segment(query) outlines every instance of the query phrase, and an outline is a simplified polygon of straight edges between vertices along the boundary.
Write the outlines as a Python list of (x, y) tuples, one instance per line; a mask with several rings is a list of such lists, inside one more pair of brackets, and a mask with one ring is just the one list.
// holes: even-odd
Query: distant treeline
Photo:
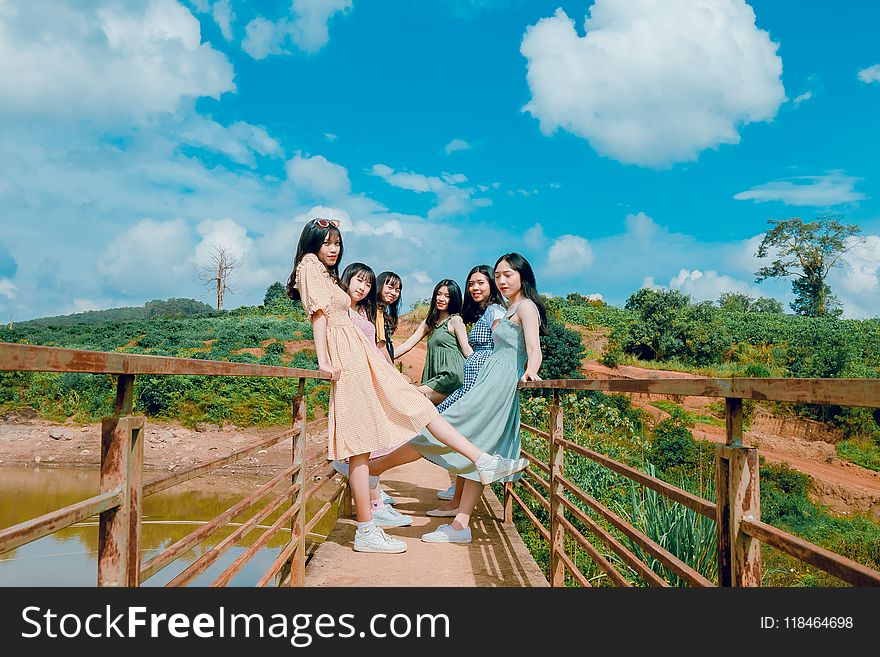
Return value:
[(146, 302), (143, 307), (124, 307), (93, 311), (88, 311), (67, 315), (41, 318), (15, 323), (15, 326), (28, 327), (63, 327), (83, 324), (91, 325), (109, 322), (123, 322), (144, 320), (160, 318), (181, 318), (210, 315), (215, 312), (212, 307), (202, 302), (187, 298), (172, 298), (165, 300), (154, 300)]

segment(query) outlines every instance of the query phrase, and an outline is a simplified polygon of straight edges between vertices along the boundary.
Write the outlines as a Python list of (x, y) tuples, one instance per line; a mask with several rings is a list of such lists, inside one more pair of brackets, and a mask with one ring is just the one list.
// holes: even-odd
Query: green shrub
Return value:
[(839, 457), (846, 460), (871, 470), (880, 471), (880, 447), (876, 442), (866, 439), (853, 438), (837, 443), (836, 450)]
[(558, 321), (550, 318), (548, 326), (548, 334), (541, 337), (542, 363), (538, 374), (544, 379), (582, 378), (580, 371), (581, 362), (585, 355), (585, 350), (581, 340), (579, 334), (568, 329)]
[(659, 470), (664, 473), (674, 468), (693, 470), (697, 465), (699, 458), (699, 450), (687, 426), (683, 414), (673, 412), (671, 417), (663, 420), (655, 427), (653, 440), (646, 454), (646, 459)]

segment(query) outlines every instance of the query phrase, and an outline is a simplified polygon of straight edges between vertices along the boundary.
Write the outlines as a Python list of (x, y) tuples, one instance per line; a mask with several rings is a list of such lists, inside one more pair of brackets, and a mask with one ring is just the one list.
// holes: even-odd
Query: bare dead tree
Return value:
[(224, 296), (226, 291), (235, 293), (229, 284), (233, 273), (241, 266), (225, 246), (214, 244), (208, 262), (199, 266), (198, 279), (203, 285), (209, 286), (216, 291), (217, 307), (218, 311), (223, 309)]

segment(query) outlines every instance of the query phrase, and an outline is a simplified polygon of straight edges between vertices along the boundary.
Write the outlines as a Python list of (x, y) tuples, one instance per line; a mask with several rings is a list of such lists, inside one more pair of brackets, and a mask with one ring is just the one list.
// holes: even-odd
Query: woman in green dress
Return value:
[(400, 358), (427, 336), (428, 344), (426, 360), (419, 389), (433, 404), (438, 405), (463, 384), (464, 362), (472, 350), (468, 342), (467, 332), (459, 313), (462, 307), (462, 296), (459, 286), (451, 279), (444, 279), (435, 286), (428, 315), (419, 325), (413, 334), (401, 345), (394, 348), (395, 359)]

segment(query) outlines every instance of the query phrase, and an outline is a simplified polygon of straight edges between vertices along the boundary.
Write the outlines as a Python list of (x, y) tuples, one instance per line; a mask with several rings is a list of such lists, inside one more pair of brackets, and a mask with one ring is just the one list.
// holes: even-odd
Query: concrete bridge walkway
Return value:
[(512, 524), (499, 522), (503, 516), (501, 504), (488, 486), (471, 522), (473, 541), (469, 544), (438, 544), (422, 542), (419, 537), (452, 519), (426, 517), (425, 512), (443, 503), (435, 493), (450, 486), (450, 477), (446, 471), (424, 460), (388, 471), (383, 477), (382, 484), (386, 491), (396, 499), (395, 508), (402, 513), (414, 516), (412, 526), (386, 529), (386, 533), (406, 541), (408, 549), (404, 554), (381, 554), (355, 553), (352, 548), (356, 525), (353, 519), (341, 517), (326, 541), (321, 545), (306, 567), (306, 586), (418, 586), (458, 586), (535, 587), (548, 586), (546, 579)]

